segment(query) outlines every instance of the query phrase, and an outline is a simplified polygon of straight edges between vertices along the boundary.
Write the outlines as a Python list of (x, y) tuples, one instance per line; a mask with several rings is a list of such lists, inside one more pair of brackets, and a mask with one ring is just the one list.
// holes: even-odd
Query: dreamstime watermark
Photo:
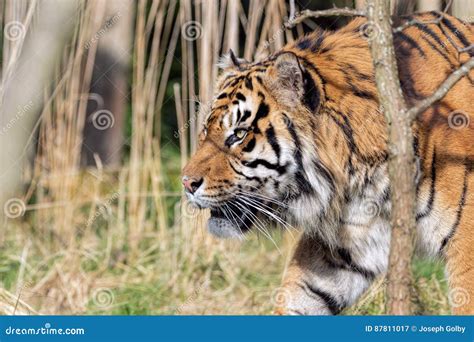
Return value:
[(287, 115), (283, 113), (279, 113), (276, 117), (273, 123), (271, 124), (273, 125), (275, 129), (287, 129), (292, 127), (293, 126), (293, 122), (292, 121)]
[(26, 210), (26, 205), (24, 201), (18, 198), (12, 198), (8, 200), (7, 200), (4, 205), (4, 213), (6, 217), (13, 219), (23, 216)]
[(181, 213), (183, 217), (192, 219), (197, 217), (199, 215), (200, 211), (197, 207), (191, 204), (188, 200), (184, 199), (182, 202), (182, 208)]
[(5, 334), (8, 335), (85, 335), (85, 328), (53, 328), (50, 323), (45, 323), (44, 326), (37, 328), (17, 328), (10, 326), (5, 329)]
[(199, 294), (203, 288), (205, 284), (201, 284), (200, 286), (195, 289), (194, 290), (187, 298), (184, 303), (175, 308), (175, 314), (181, 314), (186, 307), (191, 305), (194, 301), (195, 302)]
[(2, 136), (9, 130), (27, 113), (33, 108), (33, 102), (30, 100), (28, 103), (23, 106), (18, 106), (18, 108), (15, 116), (8, 121), (4, 126), (0, 128), (0, 136)]
[(264, 42), (262, 46), (266, 49), (267, 48), (279, 38), (288, 28), (289, 27), (293, 26), (293, 24), (296, 18), (294, 15), (293, 17), (291, 17), (287, 20), (273, 33), (271, 37), (270, 37)]
[[(186, 121), (179, 129), (174, 131), (173, 135), (177, 140), (180, 136), (180, 135), (184, 133), (190, 128), (191, 124), (195, 123), (200, 115), (194, 115)], [(205, 117), (207, 117), (211, 111), (212, 109), (212, 104), (216, 101), (217, 97), (217, 95), (216, 95), (210, 100), (202, 103), (196, 100), (193, 101), (198, 102), (199, 106), (199, 108), (198, 112), (201, 113), (206, 113)]]
[(105, 109), (102, 109), (97, 111), (92, 114), (92, 123), (95, 128), (99, 130), (105, 130), (110, 128), (114, 126), (115, 122), (114, 114), (110, 111)]
[(271, 294), (270, 301), (272, 305), (273, 306), (277, 308), (283, 308), (288, 306), (291, 301), (292, 295), (291, 297), (291, 292), (287, 289), (283, 287), (278, 287), (273, 290)]
[(95, 306), (102, 309), (106, 309), (111, 307), (115, 301), (115, 297), (114, 294), (112, 290), (108, 288), (102, 287), (103, 288), (98, 288), (93, 292), (92, 297), (92, 301)]
[(105, 21), (105, 23), (93, 36), (85, 45), (85, 49), (87, 50), (94, 44), (100, 40), (117, 22), (121, 17), (122, 16), (120, 11), (119, 11), (109, 19)]
[(359, 29), (359, 32), (361, 36), (370, 41), (374, 39), (379, 35), (380, 29), (375, 25), (371, 23), (366, 23), (362, 25), (361, 25)]
[[(465, 28), (467, 30), (471, 30), (470, 25), (474, 20), (474, 16), (470, 16), (465, 19), (461, 23)], [(449, 36), (447, 37), (449, 38), (444, 39), (441, 41), (441, 45), (445, 48), (447, 48), (448, 43), (449, 43), (459, 50), (459, 48)], [(453, 32), (454, 37), (455, 36), (459, 36), (460, 32), (458, 28), (455, 28)], [(438, 23), (438, 24), (439, 25), (440, 25), (441, 17)], [(471, 50), (473, 45), (471, 43)], [(443, 14), (442, 17), (444, 16)]]
[(114, 192), (111, 196), (107, 197), (107, 198), (105, 202), (101, 203), (101, 209), (99, 209), (92, 217), (91, 216), (87, 222), (86, 227), (90, 227), (96, 220), (96, 219), (102, 215), (108, 210), (109, 210), (113, 202), (118, 199), (119, 195), (119, 192)]
[(468, 114), (462, 111), (454, 111), (449, 114), (448, 119), (448, 123), (449, 127), (456, 130), (460, 130), (469, 127), (470, 123), (470, 118)]
[(469, 294), (467, 290), (463, 288), (459, 287), (457, 287), (451, 289), (448, 294), (448, 298), (449, 302), (452, 307), (457, 308), (465, 305), (469, 303), (471, 299)]
[(184, 39), (188, 41), (194, 41), (199, 39), (202, 37), (202, 33), (203, 29), (201, 24), (197, 21), (195, 21), (191, 20), (184, 23), (181, 28), (181, 33)]
[(26, 29), (25, 25), (21, 22), (19, 21), (10, 21), (5, 25), (4, 30), (4, 35), (7, 40), (12, 41), (16, 41), (24, 38), (24, 37), (26, 33)]
[(197, 116), (195, 115), (193, 116), (183, 124), (183, 126), (179, 128), (180, 129), (174, 131), (173, 135), (177, 140), (180, 136), (180, 135), (186, 132), (186, 130), (188, 130), (192, 123), (196, 122), (197, 120)]
[(367, 198), (362, 201), (362, 212), (364, 216), (370, 219), (371, 219), (375, 218), (379, 216), (381, 210), (379, 205), (377, 201), (375, 199), (371, 198)]
[(83, 93), (78, 96), (77, 101), (84, 100), (91, 101), (95, 102), (96, 106), (96, 112), (104, 107), (104, 100), (102, 96), (100, 94), (96, 93)]

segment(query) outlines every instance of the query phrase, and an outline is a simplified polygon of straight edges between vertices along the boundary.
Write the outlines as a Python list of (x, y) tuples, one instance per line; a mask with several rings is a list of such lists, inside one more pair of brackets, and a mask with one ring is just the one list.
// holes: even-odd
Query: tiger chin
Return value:
[[(322, 315), (337, 314), (357, 301), (375, 280), (387, 271), (391, 231), (390, 223), (391, 195), (387, 166), (388, 159), (386, 121), (379, 107), (373, 67), (364, 28), (366, 19), (356, 18), (340, 30), (332, 32), (318, 30), (300, 39), (261, 61), (251, 62), (236, 58), (231, 52), (224, 61), (212, 105), (200, 134), (197, 150), (183, 170), (183, 183), (189, 203), (212, 212), (207, 226), (211, 233), (222, 238), (241, 238), (249, 230), (262, 229), (265, 219), (299, 228), (302, 233), (286, 271), (281, 289), (285, 294), (285, 304), (276, 309), (281, 314)], [(417, 252), (424, 257), (445, 259), (450, 288), (449, 297), (455, 314), (474, 314), (474, 143), (474, 115), (472, 103), (474, 96), (474, 71), (472, 70), (441, 99), (419, 116), (413, 126), (414, 146), (418, 169), (415, 175), (417, 187)], [(458, 54), (457, 49), (474, 44), (473, 32), (469, 25), (451, 16), (431, 12), (416, 15), (419, 24), (408, 26), (394, 36), (399, 74), (406, 102), (410, 107), (433, 93), (451, 72), (472, 56), (472, 48)], [(396, 27), (414, 16), (393, 20)]]

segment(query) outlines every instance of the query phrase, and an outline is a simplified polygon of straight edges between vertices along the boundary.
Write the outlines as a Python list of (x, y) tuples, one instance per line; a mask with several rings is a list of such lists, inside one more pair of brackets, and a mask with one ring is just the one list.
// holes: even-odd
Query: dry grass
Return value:
[[(98, 159), (96, 168), (85, 170), (80, 168), (80, 145), (96, 44), (85, 49), (86, 44), (101, 25), (104, 13), (99, 1), (84, 2), (80, 14), (80, 22), (68, 49), (61, 58), (54, 89), (45, 89), (45, 103), (38, 126), (37, 152), (32, 167), (23, 173), (24, 191), (18, 195), (26, 205), (23, 217), (5, 219), (0, 237), (0, 287), (9, 291), (14, 298), (19, 298), (41, 314), (271, 314), (273, 297), (295, 238), (275, 231), (274, 238), (278, 247), (266, 238), (251, 234), (244, 243), (214, 240), (203, 228), (204, 217), (181, 203), (181, 193), (177, 186), (180, 167), (195, 148), (196, 135), (207, 103), (212, 98), (217, 59), (228, 48), (240, 49), (235, 43), (240, 26), (246, 34), (242, 55), (250, 59), (277, 49), (293, 38), (293, 33), (280, 30), (288, 5), (282, 0), (250, 0), (250, 13), (245, 13), (239, 1), (198, 1), (142, 0), (137, 3), (131, 94), (131, 119), (130, 156), (123, 167), (113, 170), (104, 168)], [(181, 63), (182, 83), (173, 87), (179, 126), (179, 147), (170, 140), (165, 144), (162, 135), (163, 105), (166, 101), (172, 63)], [(447, 313), (448, 309), (444, 294), (445, 286), (439, 273), (436, 277), (418, 276), (420, 313)], [(384, 312), (383, 286), (377, 286), (349, 314), (380, 314)], [(182, 27), (195, 20), (199, 36), (195, 39), (184, 36)], [(9, 60), (9, 50), (3, 50), (3, 60)], [(428, 265), (422, 269), (438, 270), (434, 265)], [(22, 7), (23, 21), (29, 11)], [(180, 56), (175, 52), (180, 42)], [(31, 141), (33, 147), (36, 139), (33, 133)]]

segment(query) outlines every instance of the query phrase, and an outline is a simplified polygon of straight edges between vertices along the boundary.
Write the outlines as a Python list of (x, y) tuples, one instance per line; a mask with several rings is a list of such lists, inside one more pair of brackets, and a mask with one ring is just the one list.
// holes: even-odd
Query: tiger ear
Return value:
[(266, 80), (267, 79), (268, 84), (267, 85), (275, 94), (277, 99), (290, 107), (297, 105), (303, 98), (304, 92), (304, 84), (303, 71), (297, 56), (291, 52), (284, 52), (279, 54), (274, 61), (272, 66), (268, 68)]
[(283, 52), (277, 56), (274, 62), (271, 78), (273, 78), (275, 86), (282, 91), (296, 93), (300, 96), (302, 96), (304, 91), (304, 82), (303, 71), (297, 56), (291, 52)]
[(223, 70), (238, 69), (240, 69), (243, 65), (248, 63), (245, 59), (237, 58), (234, 53), (232, 49), (230, 49), (228, 54), (224, 55), (220, 60), (218, 64), (218, 67)]

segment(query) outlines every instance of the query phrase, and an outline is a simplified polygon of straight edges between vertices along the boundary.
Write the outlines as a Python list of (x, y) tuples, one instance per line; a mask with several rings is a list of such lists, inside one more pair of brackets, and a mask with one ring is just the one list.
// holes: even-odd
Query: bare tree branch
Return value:
[(305, 10), (297, 13), (294, 18), (290, 18), (290, 20), (284, 24), (286, 28), (291, 28), (309, 18), (314, 18), (332, 16), (365, 16), (365, 10), (361, 9), (354, 9), (346, 7), (344, 8), (335, 8), (324, 10), (313, 11), (309, 10)]
[(405, 22), (401, 25), (393, 29), (393, 32), (396, 33), (401, 32), (407, 28), (414, 25), (419, 24), (423, 25), (428, 24), (439, 24), (440, 21), (442, 17), (441, 15), (439, 18), (430, 20), (428, 21), (420, 21), (419, 19), (415, 18), (414, 18), (411, 20)]
[(388, 148), (389, 152), (388, 167), (391, 190), (391, 201), (392, 205), (391, 218), (391, 224), (392, 230), (389, 263), (387, 294), (387, 309), (389, 314), (404, 315), (411, 313), (411, 304), (410, 295), (412, 284), (411, 262), (414, 251), (414, 242), (416, 222), (415, 215), (416, 193), (415, 194), (414, 163), (415, 159), (411, 126), (400, 84), (393, 42), (392, 28), (390, 18), (390, 2), (383, 0), (367, 0), (367, 12), (368, 24), (376, 33), (370, 41), (371, 52), (373, 60), (380, 104), (382, 105), (387, 122), (388, 130)]
[[(439, 24), (442, 19), (443, 18), (445, 13), (450, 9), (452, 2), (452, 0), (450, 0), (446, 5), (441, 14), (440, 12), (438, 18), (427, 21), (421, 21), (416, 18), (414, 18), (405, 22), (405, 23), (398, 27), (394, 29), (393, 28), (393, 32), (400, 32), (407, 28), (408, 27), (417, 24)], [(433, 6), (433, 3), (431, 3), (431, 6)]]
[(427, 109), (433, 104), (437, 101), (443, 98), (452, 87), (463, 77), (467, 75), (472, 68), (474, 68), (474, 57), (472, 57), (458, 69), (451, 74), (439, 87), (432, 95), (424, 99), (417, 104), (415, 106), (408, 110), (407, 115), (412, 122), (419, 114), (423, 112)]

